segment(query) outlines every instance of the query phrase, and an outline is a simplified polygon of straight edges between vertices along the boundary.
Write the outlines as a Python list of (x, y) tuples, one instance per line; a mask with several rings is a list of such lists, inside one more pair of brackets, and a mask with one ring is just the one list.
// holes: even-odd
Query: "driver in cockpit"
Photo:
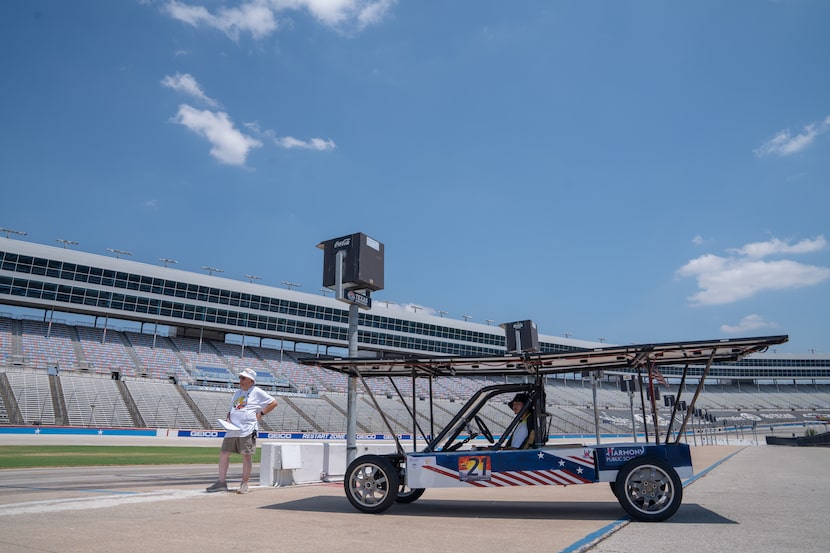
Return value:
[[(532, 407), (526, 410), (521, 420), (515, 429), (510, 439), (509, 446), (512, 449), (525, 449), (531, 446), (535, 441), (535, 417), (533, 417), (533, 410)], [(523, 410), (526, 405), (530, 403), (530, 398), (527, 393), (521, 393), (515, 394), (515, 397), (507, 404), (517, 416)]]

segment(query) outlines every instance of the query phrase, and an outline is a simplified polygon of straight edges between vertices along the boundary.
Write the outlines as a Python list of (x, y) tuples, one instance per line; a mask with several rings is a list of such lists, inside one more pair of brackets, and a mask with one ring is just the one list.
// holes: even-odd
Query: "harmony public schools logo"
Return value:
[(645, 446), (635, 446), (633, 447), (610, 447), (605, 450), (605, 459), (606, 463), (616, 463), (625, 462), (633, 458), (644, 455), (645, 451)]

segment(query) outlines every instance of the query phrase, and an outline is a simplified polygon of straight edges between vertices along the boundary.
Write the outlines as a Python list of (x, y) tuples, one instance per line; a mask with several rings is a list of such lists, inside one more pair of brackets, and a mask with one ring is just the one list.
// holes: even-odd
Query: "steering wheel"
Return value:
[(483, 420), (479, 415), (475, 415), (474, 419), (480, 430), (483, 436), (487, 439), (490, 444), (493, 444), (495, 441), (491, 432)]
[(458, 449), (479, 435), (477, 434), (470, 424), (468, 420), (465, 424), (465, 428), (468, 433), (468, 436), (462, 440), (454, 443), (447, 447), (442, 450), (446, 451), (454, 451)]

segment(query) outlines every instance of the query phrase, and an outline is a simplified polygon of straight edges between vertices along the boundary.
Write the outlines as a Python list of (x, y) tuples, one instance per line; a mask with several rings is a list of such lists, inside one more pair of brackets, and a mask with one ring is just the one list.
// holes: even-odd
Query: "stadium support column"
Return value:
[[(347, 401), (347, 442), (346, 446), (347, 460), (347, 466), (356, 458), (357, 448), (356, 442), (357, 422), (357, 376), (353, 371), (348, 378)], [(349, 308), (348, 331), (349, 353), (349, 357), (353, 358), (357, 356), (358, 344), (358, 310), (359, 308), (357, 304), (351, 304)]]
[(595, 428), (596, 444), (600, 445), (601, 441), (600, 437), (600, 433), (599, 418), (597, 402), (597, 376), (596, 371), (590, 371), (590, 377), (592, 392), (593, 405)]
[[(357, 395), (357, 375), (351, 371), (348, 377), (347, 396), (347, 413), (346, 456), (347, 467), (356, 457), (357, 447), (356, 443)], [(356, 357), (358, 349), (358, 306), (350, 303), (348, 319), (348, 349), (350, 358)], [(343, 299), (343, 264), (345, 260), (345, 250), (338, 250), (335, 256), (335, 296)]]

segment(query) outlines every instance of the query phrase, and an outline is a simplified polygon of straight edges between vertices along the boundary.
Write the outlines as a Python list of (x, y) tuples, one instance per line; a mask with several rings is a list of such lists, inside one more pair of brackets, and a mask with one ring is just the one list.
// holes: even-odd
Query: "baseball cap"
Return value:
[(238, 376), (241, 377), (245, 377), (251, 380), (255, 383), (257, 374), (256, 373), (253, 369), (248, 368), (241, 370)]
[(530, 400), (529, 394), (521, 392), (523, 393), (517, 393), (511, 401), (506, 404), (512, 408), (514, 402), (528, 403)]

